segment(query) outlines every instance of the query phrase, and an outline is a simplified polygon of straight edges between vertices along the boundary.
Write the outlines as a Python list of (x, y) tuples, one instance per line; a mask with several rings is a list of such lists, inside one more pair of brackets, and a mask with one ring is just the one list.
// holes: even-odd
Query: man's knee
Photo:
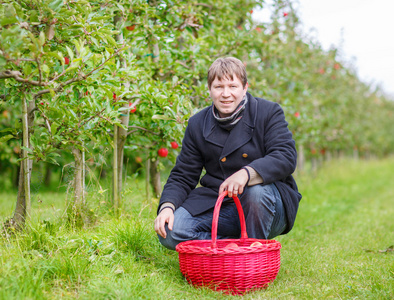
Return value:
[(258, 207), (262, 205), (267, 206), (275, 206), (275, 200), (277, 196), (276, 193), (276, 187), (272, 184), (268, 184), (270, 185), (257, 185), (246, 188), (248, 189), (245, 191), (245, 195), (243, 195), (242, 200), (248, 207)]
[(180, 242), (178, 242), (175, 241), (172, 235), (173, 231), (172, 231), (168, 229), (168, 225), (166, 223), (165, 227), (166, 231), (166, 238), (161, 237), (163, 236), (158, 235), (159, 241), (163, 246), (171, 250), (175, 250), (176, 245)]
[(165, 229), (167, 234), (165, 238), (158, 236), (160, 243), (168, 249), (175, 250), (176, 245), (181, 242), (193, 239), (193, 231), (191, 226), (193, 226), (192, 217), (184, 208), (180, 207), (175, 211), (174, 218), (173, 229), (169, 231), (168, 224), (165, 225)]

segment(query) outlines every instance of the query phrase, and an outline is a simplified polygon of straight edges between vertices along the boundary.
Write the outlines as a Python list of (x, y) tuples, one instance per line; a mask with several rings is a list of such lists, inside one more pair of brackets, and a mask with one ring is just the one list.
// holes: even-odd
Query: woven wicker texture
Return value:
[(238, 197), (233, 197), (234, 201), (237, 206), (241, 224), (241, 239), (227, 239), (217, 240), (217, 227), (220, 208), (223, 200), (227, 193), (225, 192), (219, 196), (215, 207), (212, 224), (212, 240), (195, 240), (183, 242), (177, 245), (176, 250), (179, 254), (179, 262), (181, 272), (190, 283), (197, 286), (206, 286), (215, 290), (219, 290), (234, 294), (242, 294), (248, 291), (265, 287), (276, 278), (280, 267), (280, 243), (274, 240), (265, 240), (248, 238), (247, 236), (244, 216), (242, 208)]

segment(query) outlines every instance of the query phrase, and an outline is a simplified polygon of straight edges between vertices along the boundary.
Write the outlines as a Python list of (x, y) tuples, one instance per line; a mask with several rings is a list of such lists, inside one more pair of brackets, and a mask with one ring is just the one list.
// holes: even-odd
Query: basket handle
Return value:
[[(211, 238), (212, 236), (211, 248), (217, 248), (217, 235), (218, 221), (220, 209), (224, 198), (228, 193), (227, 191), (223, 191), (219, 196), (215, 205), (214, 210), (212, 222), (212, 227)], [(233, 199), (236, 205), (238, 211), (239, 219), (240, 217), (241, 233), (241, 239), (246, 239), (248, 238), (246, 230), (246, 227), (244, 213), (239, 199), (237, 196), (233, 196)]]

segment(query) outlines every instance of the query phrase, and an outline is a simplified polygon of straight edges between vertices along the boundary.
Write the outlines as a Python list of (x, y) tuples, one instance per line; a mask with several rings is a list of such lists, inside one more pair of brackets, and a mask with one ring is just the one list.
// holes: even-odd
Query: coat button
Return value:
[(226, 162), (226, 157), (223, 157), (221, 160), (221, 162)]
[(242, 156), (243, 158), (247, 158), (248, 156), (248, 154), (247, 153), (243, 153)]

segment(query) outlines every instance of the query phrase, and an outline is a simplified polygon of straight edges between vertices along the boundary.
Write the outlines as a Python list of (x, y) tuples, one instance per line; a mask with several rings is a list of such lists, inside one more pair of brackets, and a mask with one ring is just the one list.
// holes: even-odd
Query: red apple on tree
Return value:
[(69, 65), (70, 62), (68, 57), (64, 57), (65, 63), (67, 65)]
[[(130, 113), (132, 113), (136, 112), (137, 108), (135, 107), (133, 107), (134, 108), (131, 108)], [(132, 105), (134, 104), (130, 102), (129, 105), (129, 107), (132, 107)]]
[(300, 113), (299, 112), (295, 112), (294, 115), (297, 119), (300, 115)]
[(179, 146), (177, 142), (173, 141), (172, 143), (171, 141), (171, 146), (173, 149), (177, 149)]
[(130, 31), (133, 31), (135, 29), (135, 25), (130, 25), (132, 26), (127, 26), (126, 29)]
[(158, 155), (161, 157), (163, 157), (163, 158), (168, 156), (168, 149), (163, 147), (164, 148), (160, 148), (158, 151)]
[(139, 156), (138, 156), (135, 158), (135, 162), (139, 164), (143, 163), (142, 162), (142, 158)]

